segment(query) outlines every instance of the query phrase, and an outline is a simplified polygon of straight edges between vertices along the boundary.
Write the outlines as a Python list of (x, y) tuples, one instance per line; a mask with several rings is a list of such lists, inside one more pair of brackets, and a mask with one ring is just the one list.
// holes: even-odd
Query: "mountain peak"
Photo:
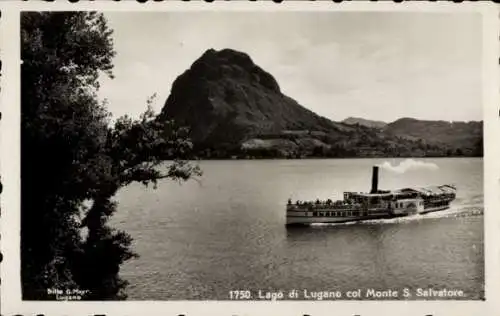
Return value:
[(313, 113), (282, 93), (278, 84), (273, 76), (254, 63), (250, 56), (245, 53), (227, 48), (218, 51), (214, 49), (208, 49), (182, 74), (173, 83), (170, 94), (160, 115), (160, 119), (174, 119), (180, 124), (191, 128), (191, 136), (196, 141), (210, 141), (214, 143), (226, 142), (234, 143), (255, 135), (274, 133), (279, 133), (284, 130), (330, 130), (334, 123)]
[(195, 75), (212, 80), (224, 79), (235, 81), (245, 81), (253, 85), (258, 85), (276, 92), (280, 92), (280, 88), (274, 77), (255, 64), (248, 54), (229, 48), (218, 50), (212, 48), (205, 51), (192, 65), (190, 70)]
[(228, 48), (222, 49), (218, 51), (212, 48), (210, 48), (204, 52), (202, 56), (197, 61), (208, 62), (215, 62), (223, 64), (236, 64), (242, 66), (246, 66), (250, 68), (256, 65), (254, 63), (248, 54)]
[[(272, 156), (289, 157), (316, 156), (341, 157), (351, 156), (364, 157), (387, 156), (440, 156), (452, 154), (456, 148), (460, 148), (460, 154), (471, 155), (481, 153), (482, 125), (473, 124), (465, 125), (441, 126), (440, 122), (421, 122), (406, 118), (390, 124), (358, 118), (348, 118), (341, 124), (322, 117), (304, 107), (291, 98), (282, 93), (274, 77), (254, 63), (248, 54), (227, 48), (222, 50), (208, 49), (183, 73), (177, 77), (172, 86), (170, 94), (158, 118), (160, 120), (175, 120), (178, 125), (188, 127), (196, 153), (203, 157), (253, 156), (262, 157)], [(439, 144), (434, 140), (439, 136)], [(426, 142), (418, 142), (423, 138)]]

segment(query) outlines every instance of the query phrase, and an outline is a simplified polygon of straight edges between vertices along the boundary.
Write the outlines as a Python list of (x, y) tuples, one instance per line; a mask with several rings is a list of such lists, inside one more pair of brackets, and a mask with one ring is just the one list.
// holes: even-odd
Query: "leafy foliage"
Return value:
[[(110, 228), (106, 223), (118, 207), (112, 198), (119, 189), (133, 182), (156, 184), (158, 179), (167, 178), (182, 181), (201, 174), (199, 168), (181, 159), (188, 156), (192, 146), (185, 129), (176, 127), (173, 121), (157, 121), (151, 106), (153, 99), (147, 101), (148, 108), (139, 119), (119, 118), (111, 128), (110, 115), (96, 96), (100, 73), (112, 77), (112, 59), (114, 55), (112, 34), (103, 15), (93, 12), (27, 12), (22, 14), (21, 33), (22, 74), (21, 171), (21, 250), (23, 299), (54, 299), (46, 290), (76, 288), (90, 291), (84, 299), (124, 299), (126, 282), (118, 276), (121, 263), (137, 256), (130, 248), (132, 240), (128, 233)], [(164, 165), (167, 158), (172, 160), (168, 165)]]

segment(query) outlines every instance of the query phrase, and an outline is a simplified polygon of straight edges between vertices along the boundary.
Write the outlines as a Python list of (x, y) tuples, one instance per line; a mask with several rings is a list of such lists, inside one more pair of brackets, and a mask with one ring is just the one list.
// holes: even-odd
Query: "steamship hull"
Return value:
[(441, 206), (429, 206), (424, 208), (424, 210), (419, 214), (425, 214), (440, 211), (446, 210), (450, 208), (450, 205), (445, 205)]
[(387, 219), (406, 216), (408, 215), (387, 215), (389, 214), (381, 215), (360, 216), (344, 217), (317, 217), (303, 216), (291, 215), (287, 214), (286, 219), (286, 225), (291, 226), (295, 225), (295, 226), (315, 224), (329, 224), (342, 223), (359, 222), (371, 220), (383, 219)]

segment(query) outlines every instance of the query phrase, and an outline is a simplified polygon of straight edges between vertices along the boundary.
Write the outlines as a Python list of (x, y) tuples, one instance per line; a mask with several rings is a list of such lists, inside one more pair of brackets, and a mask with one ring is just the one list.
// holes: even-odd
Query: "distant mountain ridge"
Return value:
[[(451, 126), (445, 126), (441, 122), (421, 121), (410, 119), (402, 119), (388, 124), (359, 118), (352, 118), (338, 123), (316, 114), (282, 93), (278, 83), (273, 76), (255, 64), (247, 54), (229, 49), (217, 50), (209, 49), (173, 82), (171, 93), (157, 119), (164, 120), (174, 119), (179, 125), (190, 127), (196, 156), (203, 158), (259, 158), (282, 157), (291, 158), (314, 157), (370, 157), (427, 156), (452, 156), (456, 155), (477, 156), (482, 155), (482, 124), (459, 123)], [(430, 132), (425, 132), (426, 126), (430, 128)], [(435, 133), (445, 133), (443, 137)]]
[(462, 151), (471, 148), (482, 148), (483, 136), (483, 121), (477, 121), (462, 122), (452, 121), (441, 121), (419, 120), (412, 118), (402, 118), (384, 126), (384, 131), (389, 134), (407, 138), (420, 139), (439, 145), (446, 146)]

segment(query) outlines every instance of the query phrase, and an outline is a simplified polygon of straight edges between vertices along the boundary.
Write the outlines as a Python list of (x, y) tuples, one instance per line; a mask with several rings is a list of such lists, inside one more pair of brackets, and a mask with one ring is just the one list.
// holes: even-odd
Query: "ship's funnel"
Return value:
[(372, 186), (370, 194), (371, 193), (377, 193), (378, 191), (378, 175), (379, 167), (377, 166), (373, 166), (372, 181)]

